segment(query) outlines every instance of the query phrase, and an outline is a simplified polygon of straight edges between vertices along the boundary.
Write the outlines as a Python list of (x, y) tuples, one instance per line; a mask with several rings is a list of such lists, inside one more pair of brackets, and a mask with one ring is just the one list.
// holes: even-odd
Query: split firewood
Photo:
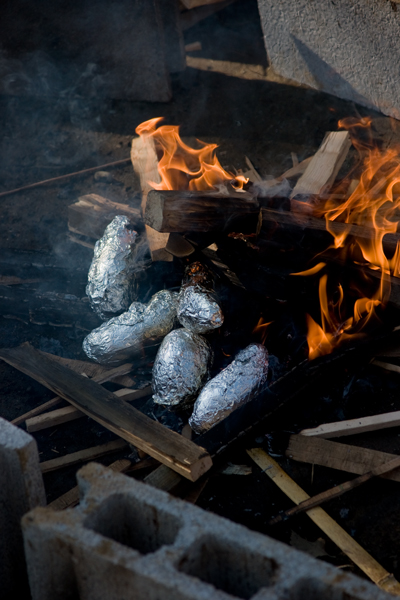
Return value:
[(327, 191), (334, 181), (347, 155), (351, 145), (350, 134), (346, 131), (341, 131), (337, 132), (328, 132), (325, 137), (319, 149), (313, 157), (304, 173), (299, 180), (293, 190), (291, 196), (292, 199), (300, 196), (318, 196)]
[(125, 204), (114, 202), (96, 194), (90, 194), (79, 197), (78, 201), (68, 207), (68, 227), (71, 232), (91, 238), (98, 239), (102, 237), (107, 226), (117, 215), (123, 215), (127, 216), (135, 229), (142, 229), (143, 225), (140, 210)]
[(322, 424), (314, 428), (304, 429), (300, 431), (300, 435), (308, 437), (316, 437), (328, 439), (358, 434), (373, 431), (400, 426), (400, 410), (392, 412), (354, 419)]
[[(400, 585), (391, 573), (387, 571), (320, 507), (316, 507), (309, 510), (307, 514), (312, 521), (380, 588), (395, 595), (400, 595)], [(296, 484), (274, 459), (261, 449), (257, 448), (246, 451), (249, 455), (270, 479), (297, 505), (310, 498), (305, 491)]]
[[(143, 135), (132, 140), (131, 157), (133, 168), (140, 178), (140, 182), (142, 194), (142, 214), (145, 214), (148, 194), (152, 188), (149, 182), (160, 183), (161, 179), (158, 170), (158, 160), (153, 139), (149, 136)], [(146, 225), (145, 229), (151, 255), (153, 261), (164, 261), (169, 262), (173, 260), (172, 255), (165, 249), (168, 243), (169, 235), (165, 233), (163, 234), (158, 232)]]
[[(87, 416), (83, 412), (73, 406), (68, 406), (35, 416), (26, 420), (26, 427), (28, 432), (32, 433), (69, 422)], [(128, 402), (150, 395), (152, 391), (151, 385), (141, 390), (122, 389), (114, 392), (116, 396)]]
[(128, 447), (128, 444), (123, 440), (116, 440), (107, 443), (82, 450), (40, 463), (40, 467), (42, 474), (54, 471), (58, 469), (93, 460), (106, 455), (123, 449)]
[(392, 460), (352, 480), (329, 489), (308, 499), (301, 502), (297, 506), (290, 509), (270, 520), (269, 525), (273, 525), (286, 520), (291, 517), (306, 511), (330, 500), (336, 498), (368, 481), (373, 478), (394, 471), (400, 467), (400, 457), (398, 456)]
[[(93, 377), (93, 380), (100, 384), (106, 382), (113, 381), (122, 385), (128, 386), (134, 384), (133, 380), (125, 374), (129, 373), (132, 369), (132, 364), (125, 364), (112, 369), (93, 363), (72, 359), (68, 359), (44, 352), (43, 354), (77, 372), (87, 377)], [(59, 396), (56, 397), (27, 412), (11, 421), (12, 424), (19, 425), (25, 421), (40, 414), (61, 403), (63, 399)]]
[(250, 216), (254, 222), (254, 230), (256, 225), (259, 212), (259, 203), (252, 195), (245, 192), (230, 191), (228, 195), (222, 193), (212, 192), (172, 191), (159, 191), (153, 190), (149, 192), (144, 217), (145, 223), (160, 232), (200, 232), (223, 231), (239, 219), (242, 225), (244, 219)]
[(195, 481), (212, 467), (212, 459), (204, 449), (151, 419), (111, 392), (107, 391), (97, 383), (70, 370), (45, 356), (28, 344), (12, 349), (4, 349), (0, 351), (0, 358), (60, 395), (71, 404), (123, 439), (143, 450), (161, 462), (169, 466), (188, 479)]
[(190, 28), (199, 22), (203, 20), (216, 12), (225, 8), (237, 0), (216, 0), (210, 4), (207, 0), (207, 3), (205, 3), (182, 13), (180, 18), (182, 30), (184, 31)]
[[(285, 453), (287, 457), (298, 461), (327, 467), (359, 475), (363, 474), (375, 468), (388, 463), (396, 458), (397, 455), (351, 445), (334, 442), (324, 439), (307, 437), (300, 435), (291, 435), (288, 447)], [(384, 478), (400, 482), (400, 474), (397, 470), (381, 476)]]
[(185, 52), (190, 52), (201, 51), (202, 49), (202, 43), (199, 41), (191, 43), (185, 45), (184, 50), (185, 48)]

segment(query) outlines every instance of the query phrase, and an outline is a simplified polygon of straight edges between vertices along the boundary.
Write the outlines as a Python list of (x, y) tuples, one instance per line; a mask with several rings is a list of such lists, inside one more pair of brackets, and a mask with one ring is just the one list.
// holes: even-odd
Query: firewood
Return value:
[[(306, 512), (308, 516), (377, 586), (394, 595), (400, 595), (400, 585), (394, 577), (387, 571), (320, 507), (315, 507)], [(293, 481), (274, 459), (261, 449), (257, 448), (247, 451), (249, 455), (274, 483), (297, 505), (310, 498), (305, 491)]]
[[(128, 386), (134, 383), (133, 380), (124, 375), (132, 370), (132, 365), (128, 363), (112, 369), (93, 363), (72, 359), (68, 359), (44, 352), (43, 354), (81, 374), (91, 378), (98, 383), (104, 383), (109, 381), (120, 382), (125, 382), (119, 384)], [(25, 421), (42, 413), (62, 402), (61, 396), (56, 397), (44, 403), (11, 421), (15, 425), (19, 425)]]
[(181, 26), (183, 31), (187, 30), (199, 22), (208, 17), (216, 12), (225, 8), (237, 0), (219, 0), (214, 3), (196, 7), (186, 11), (181, 14)]
[(91, 238), (98, 239), (102, 237), (105, 229), (115, 216), (119, 215), (123, 215), (127, 216), (135, 229), (142, 229), (143, 226), (141, 217), (140, 210), (125, 204), (114, 202), (96, 194), (90, 194), (79, 197), (78, 201), (68, 207), (68, 227), (71, 232)]
[(82, 450), (40, 463), (40, 468), (42, 473), (46, 473), (65, 467), (93, 460), (105, 455), (121, 450), (128, 447), (128, 444), (122, 440), (116, 440), (111, 442)]
[(182, 477), (176, 472), (172, 469), (165, 465), (161, 465), (151, 473), (144, 478), (144, 482), (157, 488), (166, 491), (170, 491), (176, 487), (182, 481)]
[(316, 437), (328, 439), (358, 434), (373, 431), (400, 426), (400, 410), (392, 412), (354, 419), (322, 424), (317, 427), (308, 429), (303, 429), (299, 434), (307, 437)]
[[(288, 457), (298, 461), (327, 467), (359, 475), (389, 462), (396, 458), (396, 455), (361, 447), (348, 445), (319, 438), (312, 438), (299, 435), (291, 435), (288, 447), (285, 454)], [(397, 470), (393, 472), (381, 476), (387, 479), (400, 482), (400, 474)]]
[(234, 222), (240, 220), (241, 224), (244, 218), (252, 215), (255, 228), (259, 211), (258, 201), (251, 195), (245, 192), (231, 192), (227, 195), (213, 192), (171, 191), (159, 191), (153, 190), (149, 192), (144, 217), (145, 223), (160, 232), (200, 232), (223, 231)]
[(400, 457), (398, 456), (387, 463), (377, 467), (366, 473), (352, 480), (329, 489), (308, 499), (301, 502), (297, 506), (287, 510), (271, 520), (270, 519), (269, 525), (273, 525), (288, 519), (288, 518), (306, 511), (330, 500), (336, 498), (368, 481), (374, 477), (386, 474), (399, 468), (400, 466)]
[[(161, 181), (158, 169), (158, 161), (155, 147), (153, 139), (149, 136), (143, 136), (132, 140), (131, 159), (135, 172), (139, 175), (142, 194), (142, 214), (145, 214), (148, 193), (152, 189), (150, 182), (158, 183)], [(153, 261), (164, 261), (169, 262), (173, 260), (172, 255), (165, 249), (168, 243), (169, 235), (160, 233), (146, 225), (145, 229), (151, 255)]]
[(327, 133), (320, 147), (307, 167), (304, 173), (297, 183), (291, 194), (291, 198), (304, 195), (320, 195), (330, 187), (334, 181), (347, 155), (351, 145), (350, 134), (346, 131), (340, 131)]
[[(76, 506), (79, 502), (79, 489), (77, 485), (70, 490), (55, 500), (49, 503), (48, 506), (54, 510), (64, 510)], [(127, 459), (120, 459), (111, 464), (108, 468), (115, 472), (119, 472), (124, 473), (129, 469), (131, 465), (131, 461)]]
[[(37, 431), (60, 425), (86, 416), (82, 411), (72, 406), (68, 406), (35, 416), (26, 420), (26, 425), (27, 431), (31, 433)], [(148, 386), (141, 390), (122, 389), (114, 392), (117, 397), (122, 398), (127, 402), (139, 399), (149, 395), (153, 392), (151, 386)]]
[(12, 349), (4, 349), (0, 351), (0, 358), (57, 393), (81, 411), (123, 439), (143, 450), (161, 462), (169, 466), (188, 479), (195, 481), (212, 466), (211, 457), (205, 450), (155, 421), (151, 419), (97, 383), (70, 370), (45, 356), (28, 344)]

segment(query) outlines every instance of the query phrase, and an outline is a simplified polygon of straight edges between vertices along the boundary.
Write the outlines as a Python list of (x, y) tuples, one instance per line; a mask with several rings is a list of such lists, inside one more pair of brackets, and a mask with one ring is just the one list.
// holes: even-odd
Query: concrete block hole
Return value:
[(104, 536), (144, 554), (153, 553), (163, 546), (173, 544), (180, 529), (180, 523), (175, 517), (152, 506), (137, 502), (134, 498), (125, 496), (121, 494), (116, 494), (107, 498), (84, 522), (84, 526)]
[(261, 588), (271, 586), (275, 581), (279, 567), (275, 561), (251, 551), (238, 543), (234, 544), (228, 540), (219, 540), (208, 534), (194, 543), (177, 565), (178, 570), (186, 574), (197, 578), (235, 597), (247, 600), (256, 594)]

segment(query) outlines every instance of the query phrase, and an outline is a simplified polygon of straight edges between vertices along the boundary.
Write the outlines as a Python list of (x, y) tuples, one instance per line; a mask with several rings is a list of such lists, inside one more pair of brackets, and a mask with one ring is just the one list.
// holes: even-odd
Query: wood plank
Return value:
[[(320, 507), (316, 507), (307, 511), (307, 515), (376, 585), (386, 591), (395, 595), (400, 595), (400, 585), (394, 577), (387, 571), (339, 525)], [(293, 481), (274, 459), (261, 449), (257, 448), (246, 452), (266, 474), (296, 505), (310, 498), (305, 491)]]
[[(71, 507), (76, 506), (79, 502), (79, 488), (80, 487), (76, 486), (55, 500), (48, 504), (48, 507), (54, 510), (64, 510)], [(131, 461), (127, 459), (121, 459), (111, 464), (108, 468), (115, 472), (119, 472), (124, 473), (129, 469), (131, 465)]]
[(182, 482), (182, 477), (176, 472), (170, 468), (165, 465), (160, 465), (151, 473), (144, 478), (144, 482), (157, 488), (166, 491), (170, 491)]
[(243, 225), (243, 219), (250, 217), (254, 223), (255, 230), (260, 209), (258, 200), (246, 192), (231, 192), (227, 195), (213, 191), (207, 192), (151, 190), (148, 195), (144, 216), (144, 222), (158, 231), (173, 233), (222, 231), (240, 220)]
[(328, 132), (325, 137), (320, 147), (308, 165), (304, 173), (300, 178), (292, 192), (291, 198), (303, 195), (320, 195), (328, 189), (333, 183), (347, 155), (351, 145), (350, 134), (346, 131), (339, 131), (337, 132)]
[(143, 225), (140, 210), (125, 204), (114, 202), (103, 197), (97, 194), (89, 194), (79, 197), (78, 201), (72, 204), (68, 208), (68, 227), (71, 232), (91, 238), (98, 239), (102, 237), (107, 226), (117, 215), (124, 215), (128, 217), (135, 229), (142, 229)]
[[(158, 160), (153, 139), (147, 135), (143, 135), (132, 140), (131, 153), (131, 159), (133, 167), (140, 179), (142, 195), (142, 214), (145, 214), (148, 192), (153, 189), (149, 182), (160, 183), (161, 179), (158, 170)], [(166, 249), (169, 237), (168, 233), (159, 233), (146, 224), (145, 229), (151, 255), (153, 261), (163, 261), (170, 262), (174, 259)]]
[[(26, 424), (27, 431), (31, 433), (42, 430), (81, 418), (87, 415), (73, 406), (68, 406), (38, 415), (27, 419)], [(113, 392), (117, 397), (122, 398), (126, 401), (133, 401), (149, 395), (152, 393), (152, 386), (148, 386), (140, 390), (123, 389)]]
[(82, 450), (62, 456), (57, 458), (42, 462), (39, 465), (42, 473), (46, 473), (54, 471), (61, 468), (78, 464), (99, 458), (100, 457), (129, 447), (127, 443), (123, 440), (116, 440), (111, 442)]
[[(112, 381), (116, 382), (121, 381), (128, 385), (135, 382), (124, 374), (132, 371), (132, 364), (127, 363), (118, 367), (112, 369), (93, 363), (72, 359), (68, 359), (44, 352), (43, 354), (70, 368), (74, 371), (86, 376), (91, 377), (98, 383), (104, 383), (108, 381)], [(62, 398), (58, 396), (27, 412), (11, 421), (12, 424), (19, 425), (25, 421), (50, 409), (62, 402)]]
[[(396, 455), (357, 446), (353, 446), (318, 438), (312, 438), (299, 435), (291, 435), (288, 447), (285, 453), (287, 457), (298, 461), (327, 467), (359, 475), (387, 463), (396, 458)], [(381, 476), (384, 478), (400, 482), (400, 473), (395, 471)]]
[(276, 524), (302, 512), (306, 511), (330, 500), (338, 497), (349, 491), (353, 490), (371, 479), (375, 477), (383, 475), (400, 468), (400, 456), (398, 456), (387, 463), (381, 465), (354, 479), (333, 487), (310, 498), (301, 502), (296, 506), (287, 510), (270, 521), (268, 525)]
[(314, 428), (304, 429), (300, 431), (300, 435), (310, 437), (316, 437), (330, 439), (378, 430), (388, 428), (400, 426), (400, 411), (393, 412), (354, 419), (322, 424)]
[(212, 466), (211, 457), (204, 449), (151, 419), (93, 381), (70, 370), (45, 356), (28, 344), (12, 349), (1, 349), (0, 358), (60, 395), (77, 408), (123, 439), (136, 446), (190, 480), (195, 481)]

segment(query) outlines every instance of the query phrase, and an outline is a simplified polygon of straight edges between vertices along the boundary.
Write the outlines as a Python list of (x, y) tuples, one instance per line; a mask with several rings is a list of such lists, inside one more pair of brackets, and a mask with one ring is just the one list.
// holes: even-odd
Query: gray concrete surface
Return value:
[(78, 597), (82, 600), (198, 600), (240, 598), (258, 600), (317, 600), (383, 600), (390, 597), (371, 584), (312, 558), (281, 543), (193, 506), (145, 484), (112, 472), (98, 464), (92, 463), (78, 471), (78, 482), (82, 499), (80, 507), (56, 513), (49, 509), (37, 508), (23, 517), (24, 541), (32, 596), (33, 600), (71, 600)]
[(24, 592), (27, 586), (24, 557), (22, 536), (20, 524), (21, 517), (32, 508), (46, 504), (43, 482), (39, 466), (39, 458), (36, 443), (29, 434), (14, 426), (4, 419), (0, 418), (0, 563), (0, 595), (3, 600), (16, 597), (18, 593)]
[(350, 2), (346, 0), (322, 0), (318, 2), (307, 0), (258, 0), (259, 9), (268, 57), (273, 71), (281, 76), (348, 100), (353, 101), (399, 119), (400, 115), (400, 9), (398, 4), (383, 0), (357, 0)]

